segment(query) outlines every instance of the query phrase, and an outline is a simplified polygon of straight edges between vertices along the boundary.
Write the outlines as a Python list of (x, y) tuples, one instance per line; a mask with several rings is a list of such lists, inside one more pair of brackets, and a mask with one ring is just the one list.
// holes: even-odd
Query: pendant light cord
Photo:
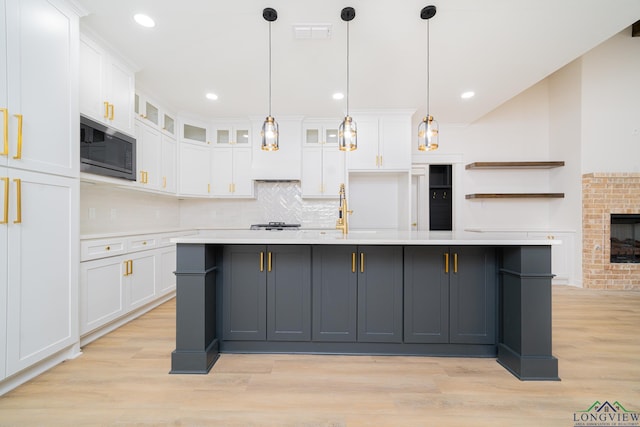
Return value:
[(426, 100), (427, 120), (430, 114), (429, 100), (430, 92), (430, 80), (429, 76), (430, 66), (430, 48), (429, 25), (429, 19), (427, 19), (426, 34), (427, 55), (426, 64), (426, 78), (427, 76), (426, 83), (427, 88)]
[(271, 73), (272, 75), (271, 67), (272, 69), (272, 53), (271, 44), (272, 46), (271, 37), (271, 22), (269, 22), (269, 73), (268, 71), (269, 81), (268, 89), (269, 93), (268, 95), (269, 97), (269, 117), (271, 117), (271, 111), (272, 107), (271, 103), (272, 103), (271, 99), (272, 91), (272, 84), (271, 82), (272, 78)]
[(349, 113), (349, 47), (350, 43), (349, 38), (349, 21), (347, 21), (347, 47), (346, 51), (347, 55), (346, 79), (347, 80), (346, 91), (346, 114), (348, 117)]

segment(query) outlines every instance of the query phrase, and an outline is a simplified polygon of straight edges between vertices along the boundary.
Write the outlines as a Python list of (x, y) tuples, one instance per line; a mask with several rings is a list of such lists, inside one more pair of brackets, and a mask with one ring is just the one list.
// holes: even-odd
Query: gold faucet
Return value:
[(338, 219), (336, 223), (336, 229), (342, 230), (342, 234), (348, 234), (348, 214), (352, 214), (353, 212), (352, 210), (348, 210), (347, 205), (347, 200), (345, 194), (345, 183), (340, 184), (340, 188), (339, 192), (340, 200), (339, 214)]

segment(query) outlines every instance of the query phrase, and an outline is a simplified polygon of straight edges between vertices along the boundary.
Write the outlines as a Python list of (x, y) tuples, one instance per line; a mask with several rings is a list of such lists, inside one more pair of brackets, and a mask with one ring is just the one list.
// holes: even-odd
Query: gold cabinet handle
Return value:
[(272, 252), (269, 251), (268, 254), (268, 272), (271, 272), (272, 270)]
[(207, 186), (207, 192), (210, 193), (210, 186), (211, 188), (210, 182)]
[(457, 253), (454, 253), (454, 273), (457, 273), (458, 271), (458, 258)]
[(383, 157), (384, 156), (380, 155), (380, 162), (379, 166), (381, 166), (382, 168), (383, 164)]
[(360, 272), (363, 273), (364, 273), (364, 254), (362, 251), (360, 254)]
[(19, 179), (13, 179), (16, 184), (16, 202), (17, 200), (16, 209), (16, 220), (14, 220), (14, 223), (17, 224), (22, 223), (21, 213), (21, 180)]
[(125, 270), (123, 276), (128, 276), (129, 266), (128, 260), (125, 260), (124, 263)]
[(167, 184), (167, 180), (166, 177), (163, 177), (163, 183), (162, 187), (165, 188), (166, 188)]
[(8, 136), (8, 109), (3, 107), (0, 111), (2, 111), (4, 123), (3, 132), (3, 150), (0, 154), (1, 155), (8, 155), (8, 143), (9, 145)]
[(110, 246), (106, 246), (105, 249), (106, 251), (110, 251), (111, 247), (110, 249)]
[(8, 177), (5, 177), (1, 178), (4, 183), (4, 198), (3, 207), (4, 205), (3, 212), (3, 219), (0, 223), (0, 224), (4, 224), (8, 223), (8, 218), (9, 212), (8, 214), (9, 206), (9, 179)]
[(104, 117), (106, 120), (109, 116), (109, 104), (106, 100), (103, 104), (104, 104)]
[(114, 120), (114, 106), (113, 104), (109, 104), (109, 120)]
[(356, 271), (356, 254), (354, 251), (352, 254), (352, 272), (355, 273)]
[(232, 184), (229, 184), (228, 187), (228, 192), (231, 193), (233, 192), (232, 188)]
[(264, 252), (260, 252), (260, 265), (259, 263), (260, 268), (260, 272), (263, 272), (264, 270)]
[(15, 114), (14, 117), (18, 118), (18, 126), (17, 131), (18, 129), (17, 142), (17, 152), (13, 159), (21, 159), (23, 140), (23, 115), (19, 114)]
[(445, 273), (449, 273), (449, 255), (448, 253), (444, 253), (445, 261)]
[(376, 166), (379, 166), (379, 157), (380, 156), (376, 155)]
[(132, 275), (133, 273), (133, 261), (131, 260), (129, 260), (129, 274)]

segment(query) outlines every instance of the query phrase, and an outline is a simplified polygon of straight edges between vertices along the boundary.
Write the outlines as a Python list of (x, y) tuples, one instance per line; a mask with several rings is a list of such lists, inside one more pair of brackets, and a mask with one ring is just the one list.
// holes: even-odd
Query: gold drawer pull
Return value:
[(445, 260), (445, 273), (449, 273), (449, 254), (447, 253), (444, 254)]

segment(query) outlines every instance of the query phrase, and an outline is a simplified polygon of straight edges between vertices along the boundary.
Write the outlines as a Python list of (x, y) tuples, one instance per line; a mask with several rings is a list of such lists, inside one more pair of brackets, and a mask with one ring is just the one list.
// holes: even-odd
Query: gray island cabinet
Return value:
[(176, 348), (172, 355), (172, 373), (208, 373), (220, 353), (292, 353), (492, 357), (521, 380), (558, 380), (557, 360), (551, 353), (551, 245), (558, 241), (491, 239), (481, 233), (373, 231), (354, 232), (344, 236), (332, 231), (209, 231), (191, 237), (177, 238), (177, 259)]

